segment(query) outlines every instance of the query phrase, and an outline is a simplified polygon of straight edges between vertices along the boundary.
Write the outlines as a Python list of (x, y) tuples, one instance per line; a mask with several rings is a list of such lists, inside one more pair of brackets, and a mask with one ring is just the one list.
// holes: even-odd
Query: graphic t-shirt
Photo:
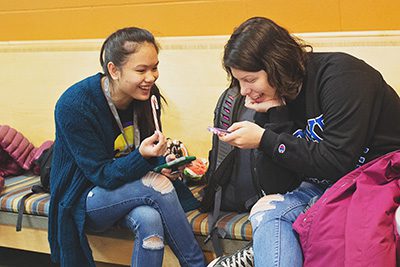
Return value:
[[(124, 132), (128, 142), (131, 149), (132, 151), (135, 147), (134, 140), (134, 136), (133, 113), (133, 105), (131, 104), (127, 109), (123, 110), (117, 109), (117, 111), (121, 120), (122, 125), (124, 129)], [(117, 123), (116, 125), (118, 134), (115, 139), (114, 143), (114, 147), (115, 157), (119, 157), (124, 156), (128, 153), (127, 146), (123, 136), (119, 129)]]

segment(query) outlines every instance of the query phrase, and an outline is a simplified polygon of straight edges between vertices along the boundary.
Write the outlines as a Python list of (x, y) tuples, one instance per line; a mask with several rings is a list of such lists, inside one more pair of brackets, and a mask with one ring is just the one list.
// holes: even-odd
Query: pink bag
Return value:
[(16, 161), (19, 166), (25, 170), (30, 170), (32, 162), (32, 157), (34, 152), (34, 148), (33, 144), (29, 142), (27, 138), (26, 138), (19, 132), (12, 128), (7, 125), (0, 125), (0, 148), (6, 152)]
[(32, 170), (36, 174), (40, 173), (39, 172), (38, 166), (35, 165), (35, 161), (39, 158), (43, 151), (49, 148), (54, 142), (49, 140), (43, 143), (39, 148), (34, 147), (34, 145), (25, 137), (19, 132), (13, 128), (7, 125), (0, 125), (0, 176), (5, 177), (11, 175), (18, 175), (28, 170)]
[(366, 164), (356, 169), (343, 177), (324, 193), (321, 197), (306, 213), (299, 216), (293, 225), (294, 229), (298, 233), (304, 256), (304, 267), (338, 266), (361, 267), (372, 266), (376, 267), (380, 266), (391, 267), (396, 267), (396, 252), (399, 256), (400, 248), (395, 245), (399, 242), (394, 221), (394, 215), (400, 201), (400, 150), (385, 155)]
[(0, 176), (5, 177), (11, 175), (18, 175), (22, 173), (23, 171), (22, 167), (20, 167), (16, 161), (6, 152), (0, 148)]
[(0, 194), (3, 188), (4, 188), (4, 183), (5, 185), (4, 180), (4, 178), (0, 176)]

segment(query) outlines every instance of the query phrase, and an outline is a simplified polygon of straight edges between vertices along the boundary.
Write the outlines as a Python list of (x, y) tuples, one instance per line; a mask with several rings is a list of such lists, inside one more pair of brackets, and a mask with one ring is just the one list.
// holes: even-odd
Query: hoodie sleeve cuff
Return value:
[(285, 122), (289, 120), (289, 111), (287, 107), (285, 106), (281, 106), (277, 107), (274, 107), (270, 109), (266, 112), (257, 112), (254, 117), (255, 122), (260, 126), (264, 125), (268, 123), (280, 123)]
[(270, 123), (274, 123), (285, 122), (289, 120), (289, 109), (285, 106), (278, 106), (280, 107), (275, 107), (268, 110), (267, 114), (269, 115), (269, 121)]
[(278, 141), (278, 134), (267, 128), (265, 130), (260, 143), (259, 150), (263, 151), (263, 152), (272, 157), (273, 157), (274, 152), (276, 145)]

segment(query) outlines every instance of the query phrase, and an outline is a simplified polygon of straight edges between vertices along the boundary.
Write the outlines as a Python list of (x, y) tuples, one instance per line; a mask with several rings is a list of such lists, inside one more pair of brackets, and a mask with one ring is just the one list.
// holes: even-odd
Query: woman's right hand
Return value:
[(159, 131), (155, 131), (155, 133), (151, 136), (147, 138), (142, 141), (139, 147), (139, 152), (144, 158), (148, 159), (152, 157), (155, 157), (162, 156), (166, 153), (167, 147), (167, 141), (163, 134)]

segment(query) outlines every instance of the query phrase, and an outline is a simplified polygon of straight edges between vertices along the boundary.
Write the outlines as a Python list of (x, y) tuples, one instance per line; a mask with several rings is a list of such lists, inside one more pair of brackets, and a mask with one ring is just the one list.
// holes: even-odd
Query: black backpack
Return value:
[[(216, 255), (220, 257), (223, 253), (221, 245), (219, 243), (218, 235), (223, 236), (225, 235), (216, 227), (216, 223), (220, 216), (221, 211), (229, 211), (244, 212), (248, 211), (261, 195), (261, 189), (258, 184), (257, 177), (253, 172), (250, 161), (254, 161), (251, 157), (252, 151), (243, 152), (227, 143), (220, 141), (217, 135), (213, 135), (212, 144), (212, 148), (209, 153), (209, 167), (205, 175), (207, 185), (204, 190), (201, 205), (201, 212), (209, 212), (208, 218), (209, 234), (205, 242), (211, 239)], [(225, 90), (220, 97), (214, 111), (214, 127), (226, 129), (235, 122), (243, 119), (243, 117), (250, 118), (254, 117), (255, 112), (244, 107), (244, 97), (240, 95), (239, 87), (232, 87)], [(242, 170), (238, 170), (238, 165), (244, 166)], [(249, 162), (240, 162), (244, 157)], [(248, 174), (243, 173), (243, 169), (247, 170)], [(250, 178), (254, 183), (247, 182)], [(227, 202), (233, 204), (228, 207)], [(236, 186), (239, 182), (242, 186)], [(234, 173), (241, 172), (241, 174)]]
[[(240, 150), (224, 142), (220, 141), (217, 135), (213, 135), (212, 140), (212, 148), (209, 152), (209, 167), (205, 175), (205, 180), (207, 181), (207, 185), (204, 190), (201, 208), (203, 212), (208, 212), (212, 210), (215, 203), (216, 192), (222, 190), (222, 195), (221, 202), (222, 206), (221, 210), (228, 211), (244, 212), (248, 211), (254, 199), (261, 191), (258, 186), (258, 182), (255, 175), (250, 167), (252, 158), (251, 151), (246, 151)], [(252, 120), (254, 116), (255, 112), (244, 107), (244, 97), (240, 95), (238, 87), (233, 87), (225, 90), (220, 97), (214, 111), (214, 126), (219, 128), (226, 129), (236, 121), (240, 121), (245, 119)], [(247, 165), (246, 173), (236, 167), (239, 165)], [(230, 185), (236, 185), (238, 182), (242, 186), (234, 190), (230, 189)], [(231, 205), (224, 205), (224, 202), (232, 202)], [(240, 162), (243, 160), (250, 160), (247, 162)], [(240, 175), (234, 172), (242, 172)], [(253, 183), (248, 182), (249, 178)], [(244, 182), (240, 183), (243, 178)], [(242, 191), (246, 191), (244, 195)]]
[(50, 191), (50, 174), (53, 151), (54, 143), (53, 145), (48, 148), (48, 149), (43, 151), (42, 155), (37, 159), (36, 164), (39, 168), (40, 172), (40, 185), (34, 185), (31, 190), (35, 193), (47, 192), (48, 194)]
[(31, 192), (23, 196), (19, 202), (18, 207), (18, 215), (16, 227), (16, 231), (21, 231), (23, 214), (25, 210), (25, 202), (27, 198), (34, 194), (39, 193), (50, 193), (50, 173), (53, 150), (54, 144), (47, 149), (43, 151), (39, 158), (35, 161), (35, 165), (39, 166), (40, 174), (39, 172), (40, 178), (40, 184), (31, 186)]

